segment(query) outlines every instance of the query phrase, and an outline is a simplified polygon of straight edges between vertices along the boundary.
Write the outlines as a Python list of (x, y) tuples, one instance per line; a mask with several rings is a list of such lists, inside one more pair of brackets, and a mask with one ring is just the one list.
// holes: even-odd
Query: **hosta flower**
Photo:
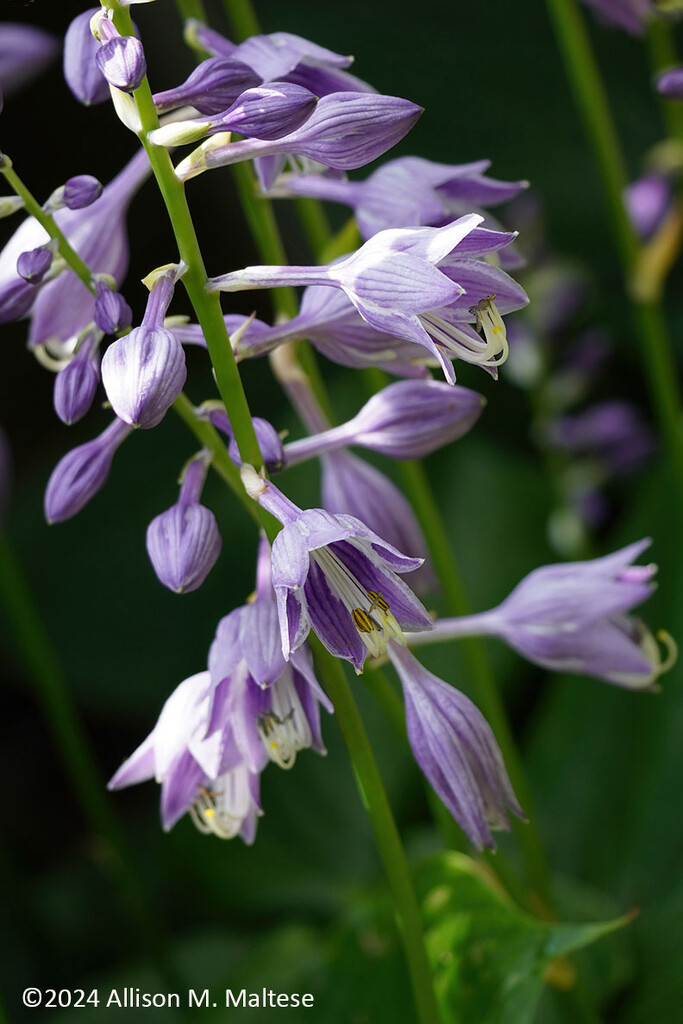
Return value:
[(171, 590), (177, 593), (189, 593), (201, 585), (213, 567), (221, 551), (222, 542), (214, 514), (199, 501), (210, 462), (208, 453), (202, 452), (188, 463), (183, 474), (180, 492), (177, 503), (158, 516), (149, 524), (146, 541), (148, 554), (159, 580)]
[(92, 36), (91, 21), (93, 17), (101, 15), (101, 7), (96, 7), (87, 10), (76, 16), (69, 25), (64, 42), (63, 69), (66, 82), (74, 96), (85, 105), (99, 104), (108, 100), (110, 95), (109, 86), (98, 66), (96, 56), (100, 48), (100, 42)]
[(54, 385), (54, 407), (59, 418), (66, 424), (72, 424), (81, 419), (89, 410), (94, 399), (100, 379), (100, 369), (98, 347), (101, 336), (97, 331), (89, 331), (82, 338), (72, 359), (56, 375)]
[(0, 26), (0, 89), (6, 98), (18, 91), (41, 72), (59, 53), (59, 45), (57, 39), (45, 31), (30, 25), (7, 22), (2, 22)]
[(102, 362), (102, 378), (107, 396), (118, 417), (133, 426), (148, 429), (158, 425), (182, 389), (187, 375), (184, 353), (181, 344), (171, 331), (163, 327), (164, 317), (173, 296), (176, 282), (186, 269), (184, 264), (164, 267), (148, 276), (150, 292), (144, 317), (140, 326), (113, 342), (105, 352)]
[(44, 504), (46, 520), (50, 523), (63, 521), (72, 517), (83, 508), (94, 495), (100, 490), (107, 480), (115, 452), (131, 431), (131, 427), (116, 418), (101, 435), (67, 453), (59, 462), (52, 473), (46, 489)]
[[(449, 383), (454, 383), (455, 376), (450, 358), (459, 358), (494, 370), (507, 356), (506, 330), (500, 313), (523, 307), (528, 300), (522, 288), (504, 272), (476, 258), (506, 246), (515, 236), (478, 228), (483, 218), (472, 213), (442, 228), (397, 229), (379, 232), (352, 255), (324, 267), (255, 266), (214, 278), (208, 284), (209, 291), (235, 291), (257, 288), (315, 284), (343, 290), (363, 319), (378, 331), (420, 345), (437, 358)], [(482, 331), (483, 338), (470, 324)]]
[(429, 629), (432, 624), (428, 613), (399, 575), (418, 568), (423, 560), (405, 556), (358, 520), (348, 515), (332, 515), (321, 509), (301, 510), (291, 502), (271, 483), (265, 481), (249, 466), (244, 465), (241, 472), (247, 492), (284, 525), (275, 540), (272, 555), (272, 581), (277, 597), (283, 654), (286, 659), (301, 646), (312, 628), (330, 652), (351, 662), (357, 671), (361, 672), (367, 654), (378, 656), (386, 651), (388, 640), (404, 643), (403, 631)]
[(656, 88), (660, 95), (668, 99), (674, 99), (678, 100), (683, 99), (683, 66), (679, 65), (668, 70), (659, 76), (656, 82)]
[(509, 829), (508, 810), (523, 819), (524, 814), (518, 803), (507, 775), (501, 754), (492, 731), (482, 714), (466, 696), (425, 669), (409, 651), (390, 643), (389, 654), (403, 686), (408, 736), (415, 757), (426, 777), (445, 805), (476, 847), (496, 849), (491, 830)]
[[(657, 635), (668, 647), (668, 655), (663, 661), (653, 635), (641, 620), (626, 613), (651, 596), (656, 565), (639, 566), (631, 564), (651, 542), (647, 538), (606, 556), (588, 561), (544, 566), (523, 579), (503, 603), (490, 611), (457, 619), (440, 620), (428, 637), (435, 640), (474, 635), (498, 635), (525, 658), (549, 670), (591, 675), (630, 689), (653, 689), (658, 676), (670, 668), (676, 657), (674, 641), (663, 631)], [(428, 638), (416, 635), (413, 642), (420, 643)]]
[(371, 397), (355, 417), (343, 424), (286, 445), (285, 450), (287, 464), (291, 465), (322, 453), (349, 446), (361, 446), (396, 459), (419, 459), (463, 436), (475, 424), (482, 410), (484, 402), (482, 396), (467, 388), (447, 385), (437, 381), (416, 380), (392, 383)]
[(486, 174), (491, 162), (484, 160), (462, 165), (439, 164), (422, 158), (412, 156), (395, 159), (384, 164), (363, 181), (352, 181), (320, 175), (285, 175), (278, 178), (270, 192), (274, 196), (306, 196), (339, 202), (352, 207), (362, 238), (367, 239), (382, 230), (402, 227), (441, 226), (456, 216), (471, 212), (474, 207), (495, 205), (515, 197), (528, 186), (527, 182), (510, 183), (488, 178)]
[(361, 167), (383, 154), (407, 134), (422, 113), (422, 108), (407, 100), (370, 93), (340, 92), (321, 97), (312, 114), (300, 128), (280, 138), (270, 141), (255, 139), (232, 142), (219, 135), (211, 138), (178, 164), (175, 175), (183, 182), (209, 169), (246, 160), (267, 157), (280, 157), (264, 169), (264, 164), (259, 164), (259, 175), (263, 186), (268, 187), (280, 169), (282, 160), (291, 155), (311, 159), (332, 168), (345, 170)]
[(672, 183), (667, 176), (657, 173), (651, 173), (643, 176), (632, 183), (625, 189), (624, 200), (631, 222), (641, 238), (647, 239), (655, 233), (664, 220), (671, 207), (673, 196)]
[(642, 35), (648, 19), (657, 11), (650, 0), (582, 0), (586, 4), (594, 9), (601, 19), (617, 26), (634, 35)]

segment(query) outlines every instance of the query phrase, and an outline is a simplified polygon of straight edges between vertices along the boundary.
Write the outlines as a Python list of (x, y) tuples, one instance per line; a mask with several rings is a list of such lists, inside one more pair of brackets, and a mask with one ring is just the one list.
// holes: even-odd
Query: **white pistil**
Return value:
[(269, 758), (284, 769), (290, 769), (294, 765), (298, 751), (311, 746), (312, 736), (309, 724), (294, 685), (291, 669), (286, 669), (282, 676), (273, 684), (270, 690), (272, 703), (270, 710), (259, 716), (257, 723), (258, 732)]
[(470, 363), (491, 366), (496, 366), (504, 362), (509, 354), (505, 324), (493, 300), (495, 295), (482, 300), (469, 311), (475, 316), (477, 330), (483, 330), (484, 340), (477, 340), (452, 323), (439, 316), (437, 310), (421, 314), (419, 318), (425, 328), (432, 337), (459, 358)]
[(323, 572), (332, 591), (341, 601), (349, 612), (362, 640), (372, 657), (378, 657), (386, 652), (388, 642), (392, 639), (405, 646), (406, 642), (400, 627), (382, 596), (374, 592), (368, 592), (338, 556), (328, 548), (324, 547), (311, 551), (311, 556)]
[(249, 788), (248, 771), (245, 766), (241, 765), (219, 777), (216, 781), (214, 790), (201, 787), (195, 803), (189, 809), (190, 816), (197, 829), (204, 834), (213, 834), (222, 839), (231, 839), (238, 835), (249, 810), (251, 796)]

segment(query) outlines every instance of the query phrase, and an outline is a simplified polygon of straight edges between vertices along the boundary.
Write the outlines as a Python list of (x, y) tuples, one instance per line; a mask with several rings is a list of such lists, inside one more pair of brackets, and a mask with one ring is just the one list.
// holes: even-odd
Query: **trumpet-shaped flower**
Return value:
[(284, 525), (274, 541), (272, 558), (272, 582), (276, 593), (283, 655), (287, 658), (302, 645), (312, 627), (329, 652), (350, 662), (361, 673), (367, 653), (377, 657), (384, 653), (391, 638), (404, 644), (403, 630), (431, 629), (432, 623), (428, 613), (399, 575), (417, 569), (423, 559), (405, 556), (358, 520), (348, 515), (332, 515), (321, 509), (301, 510), (284, 496), (272, 483), (264, 481), (251, 467), (244, 465), (241, 472), (247, 492)]
[(507, 775), (501, 754), (492, 731), (482, 714), (466, 696), (425, 669), (409, 651), (390, 643), (389, 654), (402, 683), (405, 701), (407, 731), (413, 753), (424, 774), (445, 805), (476, 847), (496, 849), (491, 830), (509, 829), (508, 809), (521, 818), (525, 816), (518, 803)]
[[(500, 313), (523, 307), (528, 300), (522, 288), (502, 271), (476, 258), (507, 245), (515, 236), (477, 228), (483, 218), (473, 213), (440, 228), (397, 229), (379, 232), (352, 255), (325, 267), (255, 266), (214, 278), (209, 283), (208, 290), (235, 291), (257, 288), (315, 284), (341, 289), (351, 301), (362, 318), (376, 330), (422, 346), (440, 362), (448, 383), (456, 382), (450, 359), (456, 357), (494, 370), (507, 356), (506, 330)], [(469, 324), (474, 323), (483, 337)]]

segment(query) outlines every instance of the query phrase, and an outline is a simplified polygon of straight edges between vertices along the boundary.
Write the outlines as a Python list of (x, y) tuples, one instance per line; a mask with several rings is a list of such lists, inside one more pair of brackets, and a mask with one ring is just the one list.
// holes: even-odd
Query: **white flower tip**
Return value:
[(268, 483), (250, 464), (246, 463), (241, 466), (240, 473), (244, 487), (247, 493), (252, 500), (258, 501), (261, 495), (265, 492), (268, 487)]
[(156, 282), (162, 277), (172, 276), (175, 283), (187, 272), (187, 264), (182, 260), (177, 263), (169, 263), (156, 268), (149, 273), (141, 282), (150, 292)]
[(147, 133), (148, 141), (155, 146), (168, 147), (196, 142), (205, 136), (210, 127), (209, 123), (198, 123), (192, 120), (171, 122), (170, 123)]

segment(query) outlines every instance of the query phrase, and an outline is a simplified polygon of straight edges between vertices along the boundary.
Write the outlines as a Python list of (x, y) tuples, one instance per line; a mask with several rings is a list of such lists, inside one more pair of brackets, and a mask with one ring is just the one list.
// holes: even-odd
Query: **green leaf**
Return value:
[(631, 920), (631, 914), (611, 921), (594, 923), (549, 923), (531, 917), (514, 905), (492, 879), (485, 868), (462, 854), (450, 852), (432, 857), (417, 872), (417, 884), (425, 915), (428, 952), (435, 972), (435, 984), (446, 1024), (527, 1024), (532, 1021), (544, 984), (544, 977), (552, 964), (556, 977), (560, 972), (571, 982), (572, 967), (557, 959), (584, 947), (622, 927)]

